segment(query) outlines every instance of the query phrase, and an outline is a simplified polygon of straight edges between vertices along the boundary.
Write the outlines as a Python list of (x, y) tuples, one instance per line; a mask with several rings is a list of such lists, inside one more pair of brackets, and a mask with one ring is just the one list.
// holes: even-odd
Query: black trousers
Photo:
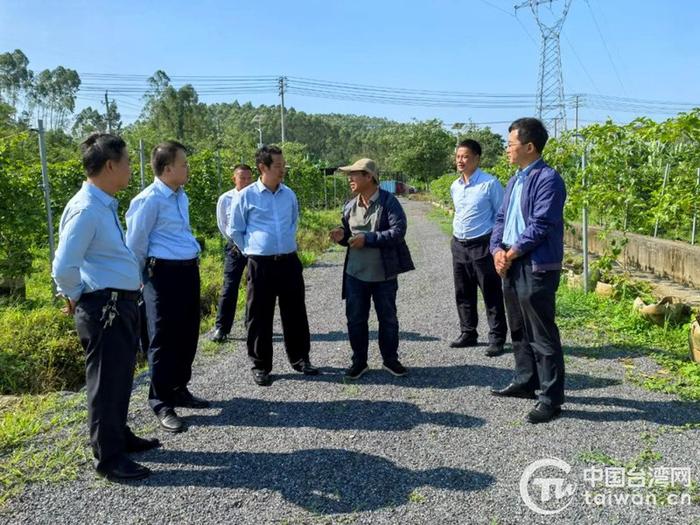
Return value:
[(149, 405), (156, 412), (166, 407), (173, 408), (178, 390), (185, 389), (191, 378), (192, 367), (198, 343), (200, 319), (200, 280), (198, 264), (181, 265), (176, 262), (166, 262), (158, 260), (151, 268), (144, 273), (144, 285), (143, 292), (146, 309), (149, 339), (148, 359), (151, 383), (149, 393)]
[(245, 268), (247, 264), (247, 258), (230, 240), (225, 247), (224, 272), (224, 278), (221, 292), (219, 300), (215, 326), (222, 334), (229, 334), (233, 324), (235, 316), (240, 282)]
[(303, 267), (296, 253), (279, 256), (248, 256), (246, 325), (248, 330), (247, 346), (253, 369), (264, 370), (269, 373), (272, 368), (273, 348), (272, 343), (274, 308), (278, 298), (286, 352), (290, 363), (309, 359), (310, 343), (309, 327), (305, 303), (305, 286), (302, 273)]
[(486, 235), (479, 238), (467, 241), (460, 241), (453, 237), (451, 245), (453, 264), (453, 272), (455, 291), (455, 296), (459, 318), (461, 331), (476, 339), (478, 335), (477, 287), (481, 289), (484, 300), (489, 328), (489, 343), (500, 345), (505, 343), (507, 335), (507, 328), (501, 279), (495, 269), (493, 258), (489, 250), (490, 235)]
[(515, 364), (515, 383), (531, 390), (540, 390), (539, 401), (554, 406), (560, 406), (564, 401), (564, 384), (565, 368), (559, 331), (555, 321), (555, 295), (560, 281), (560, 271), (533, 272), (529, 256), (515, 259), (503, 282), (504, 297), (513, 341)]
[(136, 356), (139, 343), (139, 314), (136, 300), (120, 300), (115, 304), (118, 314), (113, 320), (112, 324), (106, 327), (103, 318), (103, 308), (108, 302), (108, 296), (92, 293), (83, 295), (77, 303), (74, 315), (76, 330), (86, 354), (86, 379), (88, 423), (91, 444), (97, 467), (105, 467), (125, 452), (125, 440), (130, 431), (126, 424)]

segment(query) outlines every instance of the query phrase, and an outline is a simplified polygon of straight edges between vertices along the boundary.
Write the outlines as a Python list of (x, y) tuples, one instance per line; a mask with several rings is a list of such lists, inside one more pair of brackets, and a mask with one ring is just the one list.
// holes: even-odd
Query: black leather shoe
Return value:
[(407, 375), (408, 371), (398, 360), (391, 362), (386, 362), (383, 364), (383, 368), (393, 375), (397, 377), (402, 377)]
[(367, 364), (360, 365), (358, 364), (354, 364), (346, 370), (344, 375), (345, 379), (356, 380), (363, 376), (369, 369)]
[(531, 399), (535, 399), (536, 397), (534, 391), (526, 389), (520, 385), (512, 383), (502, 389), (491, 389), (491, 394), (495, 396), (502, 397), (511, 397)]
[(136, 453), (145, 451), (160, 447), (161, 443), (158, 439), (154, 438), (148, 439), (141, 438), (133, 434), (126, 437), (125, 448), (126, 453)]
[(535, 424), (548, 422), (558, 417), (561, 413), (561, 406), (553, 406), (540, 402), (528, 413), (527, 418), (528, 422)]
[(301, 360), (291, 365), (294, 370), (301, 373), (305, 375), (319, 375), (319, 369), (311, 365), (310, 361), (306, 360)]
[(209, 339), (211, 341), (217, 343), (222, 343), (226, 342), (228, 338), (228, 334), (222, 332), (221, 329), (216, 329)]
[(486, 350), (485, 355), (489, 357), (494, 357), (499, 356), (505, 353), (504, 345), (500, 344), (490, 344)]
[(147, 478), (151, 473), (150, 469), (137, 463), (125, 456), (120, 456), (105, 466), (95, 467), (98, 475), (111, 481), (122, 480), (137, 480)]
[(160, 426), (166, 431), (174, 433), (178, 433), (186, 430), (186, 425), (183, 419), (178, 416), (173, 408), (166, 407), (160, 410), (156, 415), (160, 423)]
[(206, 400), (195, 396), (186, 388), (176, 392), (175, 401), (175, 406), (178, 407), (190, 408), (199, 409), (206, 408), (210, 407), (210, 403)]
[(267, 386), (271, 385), (271, 380), (270, 375), (267, 371), (258, 369), (253, 369), (252, 372), (253, 378), (255, 383), (260, 386)]
[(477, 338), (464, 332), (462, 332), (459, 337), (450, 343), (450, 348), (457, 348), (472, 347), (477, 345)]

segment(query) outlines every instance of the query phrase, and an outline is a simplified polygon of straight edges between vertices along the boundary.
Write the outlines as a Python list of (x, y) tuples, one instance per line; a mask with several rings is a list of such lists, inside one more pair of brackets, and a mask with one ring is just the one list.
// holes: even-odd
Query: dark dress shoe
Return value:
[(271, 385), (271, 380), (270, 375), (267, 371), (258, 369), (252, 369), (252, 373), (254, 381), (258, 386), (267, 386)]
[(138, 480), (148, 477), (151, 473), (150, 469), (137, 463), (125, 456), (120, 456), (106, 465), (95, 467), (98, 475), (111, 481), (124, 480)]
[(301, 360), (291, 365), (294, 370), (301, 373), (305, 375), (317, 375), (320, 373), (319, 369), (311, 365), (310, 361), (306, 360)]
[(491, 389), (491, 394), (495, 396), (502, 397), (511, 397), (531, 399), (535, 399), (536, 397), (534, 391), (527, 389), (520, 385), (514, 384), (516, 383), (512, 383), (502, 389)]
[(160, 423), (160, 426), (166, 431), (174, 433), (178, 433), (186, 430), (186, 425), (183, 419), (178, 416), (173, 408), (166, 407), (160, 410), (156, 415)]
[(217, 343), (222, 343), (226, 342), (228, 338), (228, 334), (222, 332), (220, 329), (216, 329), (209, 339), (211, 341)]
[(505, 353), (504, 345), (502, 344), (490, 344), (486, 350), (485, 355), (489, 357), (494, 357), (499, 356)]
[(477, 345), (477, 338), (464, 332), (460, 336), (449, 344), (451, 348), (459, 348), (472, 347)]
[(210, 403), (206, 400), (195, 396), (186, 388), (177, 391), (175, 397), (175, 406), (180, 407), (198, 409), (206, 408), (210, 407)]
[(136, 453), (145, 451), (160, 447), (161, 443), (158, 439), (154, 438), (150, 439), (146, 439), (138, 437), (133, 434), (126, 437), (125, 448), (126, 453)]
[(548, 422), (558, 417), (561, 413), (561, 406), (553, 406), (540, 402), (528, 413), (527, 418), (528, 422), (535, 424)]

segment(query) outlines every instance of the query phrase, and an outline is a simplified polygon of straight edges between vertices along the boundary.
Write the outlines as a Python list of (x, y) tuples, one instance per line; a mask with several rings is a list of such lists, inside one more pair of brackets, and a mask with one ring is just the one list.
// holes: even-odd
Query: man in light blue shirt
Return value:
[(175, 411), (175, 407), (204, 408), (209, 406), (208, 402), (193, 395), (188, 388), (199, 337), (200, 311), (200, 280), (198, 264), (199, 246), (192, 233), (189, 221), (188, 200), (183, 188), (189, 177), (189, 169), (185, 147), (174, 140), (157, 145), (152, 152), (151, 162), (155, 177), (154, 182), (133, 199), (126, 215), (127, 225), (126, 243), (136, 256), (143, 274), (146, 311), (149, 339), (148, 357), (151, 379), (149, 403), (164, 430), (171, 432), (180, 432), (186, 429), (184, 422)]
[(214, 342), (221, 343), (226, 341), (233, 325), (238, 298), (238, 292), (242, 275), (247, 263), (247, 258), (228, 236), (231, 210), (239, 192), (252, 183), (252, 170), (247, 164), (239, 164), (233, 167), (233, 180), (235, 187), (221, 195), (217, 202), (217, 223), (219, 230), (226, 241), (224, 260), (224, 277), (218, 305), (214, 332), (210, 338)]
[(504, 192), (500, 183), (495, 177), (482, 171), (479, 167), (482, 149), (477, 141), (468, 138), (459, 144), (456, 151), (455, 161), (460, 177), (453, 182), (450, 189), (454, 206), (453, 233), (451, 244), (456, 301), (461, 331), (460, 336), (449, 345), (454, 348), (476, 346), (478, 338), (477, 288), (482, 290), (489, 327), (489, 345), (486, 351), (487, 356), (493, 357), (503, 353), (507, 330), (501, 280), (495, 269), (493, 258), (489, 250), (490, 238), (496, 215), (501, 206)]
[(299, 212), (298, 202), (295, 193), (283, 183), (285, 172), (285, 163), (282, 150), (275, 146), (263, 146), (256, 153), (256, 163), (261, 175), (258, 180), (240, 192), (232, 208), (228, 235), (248, 258), (248, 267), (246, 323), (248, 329), (247, 344), (254, 382), (261, 386), (270, 386), (273, 354), (272, 332), (275, 303), (278, 297), (286, 352), (293, 369), (306, 375), (315, 375), (320, 372), (309, 363), (310, 335), (305, 303), (305, 289), (302, 264), (297, 255), (296, 235)]
[(128, 186), (131, 172), (125, 141), (115, 135), (95, 133), (81, 144), (83, 166), (87, 173), (87, 180), (65, 207), (59, 226), (59, 242), (52, 266), (52, 274), (59, 292), (65, 296), (68, 303), (67, 312), (73, 314), (78, 335), (86, 354), (86, 383), (90, 440), (98, 474), (110, 480), (145, 478), (150, 474), (150, 470), (132, 461), (125, 453), (144, 451), (159, 446), (158, 440), (147, 440), (136, 437), (126, 424), (139, 334), (138, 304), (141, 282), (137, 260), (125, 243), (124, 235), (117, 213), (116, 193)]

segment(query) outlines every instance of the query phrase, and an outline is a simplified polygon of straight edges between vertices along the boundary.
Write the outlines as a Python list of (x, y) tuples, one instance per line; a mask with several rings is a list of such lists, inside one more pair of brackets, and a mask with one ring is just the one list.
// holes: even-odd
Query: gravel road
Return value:
[[(312, 361), (324, 370), (321, 376), (308, 378), (295, 373), (286, 362), (277, 321), (273, 386), (261, 389), (252, 383), (243, 340), (233, 340), (221, 353), (198, 356), (191, 391), (214, 401), (208, 410), (181, 410), (191, 427), (185, 434), (171, 435), (159, 431), (145, 404), (147, 381), (140, 377), (132, 401), (132, 427), (162, 439), (164, 447), (137, 457), (155, 471), (145, 482), (114, 484), (97, 479), (88, 465), (75, 481), (31, 487), (0, 511), (0, 523), (112, 523), (116, 524), (207, 523), (472, 523), (495, 524), (558, 523), (700, 523), (700, 506), (684, 504), (655, 506), (635, 503), (586, 502), (586, 494), (633, 493), (584, 483), (584, 473), (596, 473), (586, 461), (605, 454), (624, 463), (652, 450), (659, 454), (652, 466), (689, 468), (696, 483), (700, 474), (700, 430), (679, 430), (684, 424), (700, 422), (700, 406), (644, 390), (624, 381), (624, 366), (616, 359), (588, 359), (579, 351), (567, 356), (567, 399), (561, 419), (536, 427), (523, 421), (532, 401), (493, 398), (488, 387), (507, 384), (511, 376), (512, 354), (491, 358), (483, 356), (484, 347), (451, 350), (447, 343), (458, 334), (448, 238), (426, 215), (429, 204), (402, 200), (409, 217), (408, 242), (418, 269), (399, 278), (400, 358), (410, 371), (409, 377), (395, 378), (382, 370), (376, 343), (376, 318), (371, 326), (370, 372), (355, 383), (345, 384), (342, 373), (351, 359), (340, 292), (343, 251), (331, 250), (305, 272), (308, 310), (312, 336)], [(538, 471), (525, 489), (543, 510), (565, 509), (549, 517), (535, 512), (525, 504), (518, 489), (522, 474), (531, 461), (557, 457), (571, 466), (569, 474), (550, 466)], [(542, 503), (540, 478), (561, 477), (574, 493)], [(642, 368), (656, 367), (651, 361), (640, 357), (635, 363)], [(581, 343), (563, 336), (566, 347), (580, 347)], [(238, 319), (234, 333), (240, 338), (244, 332)], [(482, 313), (482, 340), (487, 333)]]

